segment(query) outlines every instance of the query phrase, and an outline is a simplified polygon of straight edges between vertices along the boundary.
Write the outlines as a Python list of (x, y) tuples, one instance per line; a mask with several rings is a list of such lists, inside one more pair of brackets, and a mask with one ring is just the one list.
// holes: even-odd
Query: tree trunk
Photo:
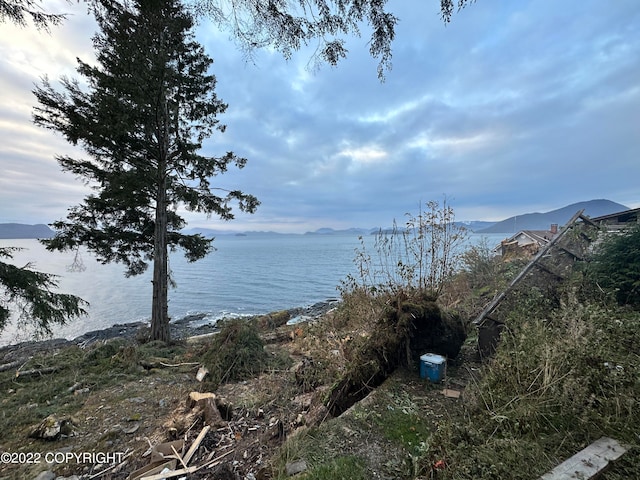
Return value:
[(168, 303), (167, 230), (166, 193), (163, 180), (158, 188), (157, 197), (154, 238), (153, 279), (153, 291), (151, 325), (151, 341), (157, 340), (165, 342), (170, 342), (170, 335), (168, 311)]
[(168, 223), (167, 206), (167, 171), (169, 144), (169, 115), (166, 97), (162, 103), (159, 142), (160, 140), (160, 153), (157, 168), (157, 183), (154, 240), (153, 265), (153, 289), (151, 331), (150, 340), (170, 342), (170, 333), (168, 311), (168, 257), (167, 234)]

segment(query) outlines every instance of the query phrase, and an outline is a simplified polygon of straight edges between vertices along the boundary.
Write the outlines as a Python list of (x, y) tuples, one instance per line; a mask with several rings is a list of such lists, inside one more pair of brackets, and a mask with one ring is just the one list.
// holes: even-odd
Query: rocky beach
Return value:
[[(147, 322), (130, 322), (132, 323), (115, 324), (109, 328), (91, 331), (70, 340), (59, 338), (29, 341), (0, 347), (0, 371), (7, 368), (6, 365), (13, 364), (31, 357), (37, 354), (72, 346), (78, 346), (85, 348), (97, 342), (120, 338), (125, 339), (143, 339), (148, 326)], [(187, 338), (216, 333), (225, 319), (221, 319), (215, 322), (205, 322), (206, 314), (192, 314), (176, 320), (170, 323), (171, 337), (175, 340), (183, 340)], [(246, 316), (247, 320), (256, 319), (277, 313), (287, 318), (290, 324), (318, 319), (338, 305), (339, 299), (327, 299), (326, 301), (318, 302), (308, 306), (292, 308), (264, 315)]]

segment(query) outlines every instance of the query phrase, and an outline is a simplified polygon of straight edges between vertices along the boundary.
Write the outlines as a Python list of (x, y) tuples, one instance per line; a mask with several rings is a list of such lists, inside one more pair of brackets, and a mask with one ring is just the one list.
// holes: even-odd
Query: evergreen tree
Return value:
[(619, 304), (628, 304), (640, 307), (640, 225), (637, 224), (627, 230), (607, 237), (594, 256), (590, 265), (589, 270), (595, 282), (601, 287), (614, 293)]
[[(317, 42), (316, 57), (317, 63), (324, 62), (334, 66), (348, 54), (343, 36), (359, 34), (364, 23), (372, 32), (368, 43), (370, 54), (379, 59), (378, 76), (383, 80), (385, 71), (391, 68), (392, 44), (398, 19), (393, 13), (386, 10), (388, 0), (311, 0), (296, 2), (281, 0), (258, 1), (254, 0), (185, 0), (196, 14), (209, 16), (216, 24), (227, 26), (238, 41), (240, 47), (249, 55), (257, 48), (268, 47), (276, 49), (289, 58), (292, 52), (313, 41)], [(52, 14), (45, 11), (39, 6), (37, 0), (0, 0), (0, 23), (7, 19), (23, 26), (27, 24), (26, 19), (30, 17), (38, 28), (48, 29), (50, 25), (57, 25), (65, 18), (65, 14)], [(444, 23), (450, 23), (455, 8), (460, 10), (475, 0), (440, 0), (440, 13)], [(91, 6), (100, 5), (101, 0), (86, 0)]]
[[(359, 35), (363, 24), (370, 28), (371, 34), (368, 44), (370, 55), (379, 59), (378, 77), (382, 80), (386, 71), (391, 68), (392, 43), (395, 38), (395, 27), (399, 19), (387, 9), (387, 0), (310, 0), (295, 2), (284, 0), (257, 1), (253, 0), (189, 0), (196, 12), (210, 17), (218, 24), (226, 26), (232, 33), (245, 53), (249, 55), (257, 48), (268, 47), (278, 50), (288, 58), (303, 45), (317, 41), (316, 56), (318, 63), (325, 62), (333, 66), (348, 55), (343, 36)], [(475, 0), (440, 0), (440, 15), (445, 23), (449, 23), (456, 9), (460, 10)]]
[(8, 20), (19, 26), (26, 26), (29, 18), (37, 28), (43, 30), (49, 30), (50, 26), (59, 25), (67, 16), (63, 14), (56, 14), (47, 12), (39, 5), (41, 2), (34, 0), (0, 0), (0, 24)]
[(38, 125), (59, 132), (72, 144), (79, 144), (86, 153), (86, 158), (56, 157), (63, 169), (83, 178), (94, 190), (81, 204), (70, 209), (66, 221), (55, 221), (56, 237), (43, 241), (49, 250), (67, 250), (84, 244), (101, 262), (123, 262), (128, 276), (142, 273), (153, 262), (153, 291), (151, 321), (151, 340), (170, 341), (167, 293), (169, 279), (167, 252), (180, 246), (189, 261), (199, 260), (212, 250), (211, 240), (198, 235), (185, 235), (179, 231), (187, 224), (177, 211), (180, 207), (229, 220), (233, 218), (231, 202), (237, 201), (241, 210), (253, 213), (259, 203), (256, 198), (238, 190), (224, 191), (212, 187), (211, 178), (225, 172), (231, 163), (242, 169), (247, 160), (229, 152), (217, 158), (199, 154), (203, 141), (217, 131), (225, 131), (216, 117), (228, 108), (214, 93), (216, 78), (208, 72), (212, 61), (192, 36), (193, 20), (178, 0), (100, 0), (95, 9), (99, 30), (93, 39), (97, 60), (96, 67), (78, 60), (77, 70), (89, 86), (85, 89), (77, 79), (62, 78), (63, 92), (56, 91), (46, 77), (34, 91), (39, 104), (34, 110), (34, 122)]
[[(71, 318), (86, 314), (84, 307), (87, 303), (78, 297), (67, 294), (57, 293), (53, 291), (57, 286), (57, 281), (54, 275), (33, 270), (31, 264), (21, 267), (0, 261), (0, 332), (6, 327), (11, 315), (11, 304), (18, 313), (18, 323), (21, 328), (28, 326), (32, 327), (37, 337), (52, 334), (52, 326), (56, 324), (63, 325)], [(11, 259), (14, 251), (19, 250), (14, 247), (0, 248), (0, 258)]]

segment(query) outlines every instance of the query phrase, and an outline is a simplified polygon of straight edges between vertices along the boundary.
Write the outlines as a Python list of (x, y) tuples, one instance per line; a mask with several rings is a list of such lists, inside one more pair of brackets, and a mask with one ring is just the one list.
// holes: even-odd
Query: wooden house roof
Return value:
[(639, 218), (640, 208), (631, 209), (620, 212), (615, 213), (597, 217), (589, 219), (593, 222), (601, 224), (625, 224), (630, 223), (639, 222)]

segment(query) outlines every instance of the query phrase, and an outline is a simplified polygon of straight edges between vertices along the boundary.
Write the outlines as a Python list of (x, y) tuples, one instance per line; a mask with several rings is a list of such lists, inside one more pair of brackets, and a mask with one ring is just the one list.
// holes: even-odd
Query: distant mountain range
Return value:
[[(577, 211), (584, 210), (584, 214), (592, 218), (628, 210), (627, 206), (605, 199), (599, 199), (575, 203), (562, 208), (543, 213), (527, 213), (511, 217), (498, 222), (476, 221), (454, 222), (459, 226), (463, 227), (472, 232), (482, 234), (507, 233), (516, 233), (522, 230), (549, 230), (552, 224), (556, 224), (561, 228)], [(380, 228), (368, 229), (353, 228), (342, 230), (336, 230), (329, 228), (322, 228), (312, 232), (307, 232), (306, 235), (352, 234), (363, 235), (379, 232)], [(391, 230), (390, 227), (382, 230)]]
[(562, 208), (543, 213), (529, 213), (508, 218), (483, 229), (475, 230), (475, 233), (487, 234), (498, 233), (516, 233), (522, 230), (549, 230), (552, 224), (556, 224), (561, 227), (577, 212), (584, 209), (584, 214), (592, 218), (619, 212), (630, 209), (628, 207), (618, 203), (603, 199), (575, 203)]
[(42, 224), (31, 225), (15, 223), (2, 223), (0, 226), (0, 239), (17, 239), (50, 238), (54, 236), (54, 232), (46, 225)]
[[(557, 224), (561, 227), (578, 211), (584, 209), (584, 214), (592, 218), (628, 210), (628, 207), (618, 203), (603, 199), (575, 203), (559, 209), (543, 213), (528, 213), (511, 217), (499, 222), (476, 221), (456, 222), (456, 225), (463, 226), (472, 232), (482, 234), (505, 233), (516, 233), (521, 230), (548, 230), (552, 224)], [(45, 224), (29, 225), (14, 223), (0, 223), (0, 239), (50, 238), (54, 236), (54, 232)], [(186, 234), (200, 234), (206, 237), (227, 235), (248, 236), (278, 235), (279, 233), (268, 231), (226, 231), (202, 228), (185, 229)], [(378, 232), (381, 228), (353, 228), (337, 230), (330, 228), (321, 228), (312, 232), (306, 232), (305, 235), (368, 235)]]

